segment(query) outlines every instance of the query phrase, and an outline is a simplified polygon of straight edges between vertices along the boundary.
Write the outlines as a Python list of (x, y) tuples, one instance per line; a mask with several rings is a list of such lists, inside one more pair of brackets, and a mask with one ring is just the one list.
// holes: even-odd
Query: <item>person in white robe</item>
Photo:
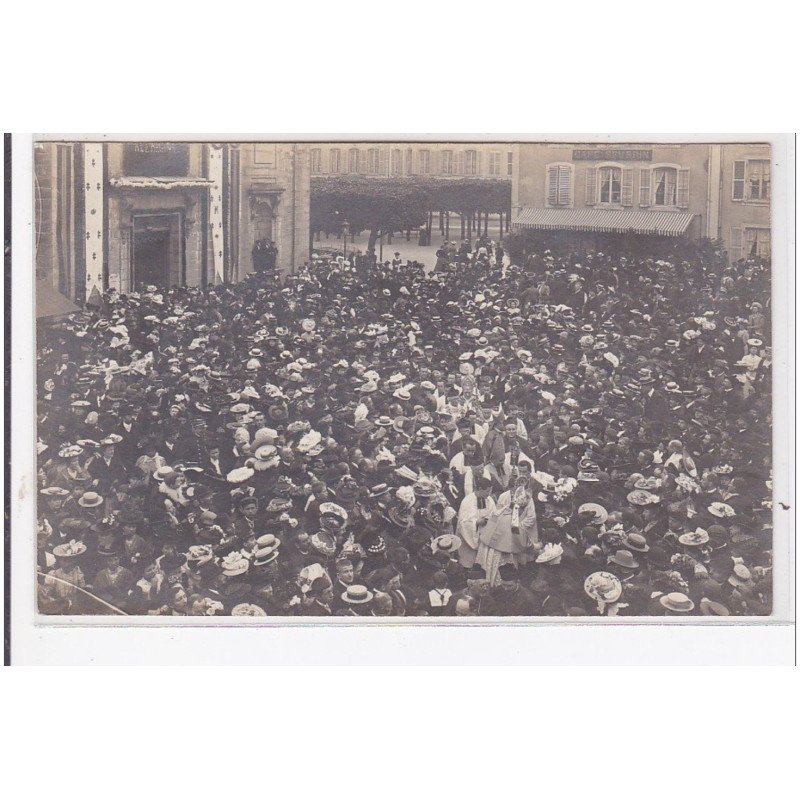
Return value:
[(524, 481), (499, 496), (497, 505), (480, 534), (476, 562), (484, 568), (491, 585), (499, 583), (499, 567), (509, 563), (519, 566), (526, 564), (534, 557), (539, 540), (535, 506), (528, 482)]
[(466, 496), (461, 503), (458, 514), (456, 532), (462, 541), (459, 551), (459, 563), (468, 570), (474, 566), (477, 555), (479, 543), (479, 536), (497, 506), (491, 496), (491, 481), (484, 477), (477, 477), (474, 491)]

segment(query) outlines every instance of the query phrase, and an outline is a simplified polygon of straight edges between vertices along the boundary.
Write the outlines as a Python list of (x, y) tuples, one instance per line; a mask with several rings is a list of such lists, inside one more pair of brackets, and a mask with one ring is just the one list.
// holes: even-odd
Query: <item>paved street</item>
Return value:
[[(437, 249), (447, 239), (438, 231), (438, 223), (434, 217), (432, 242), (431, 246), (420, 246), (416, 235), (412, 232), (411, 241), (406, 241), (405, 235), (396, 235), (390, 245), (384, 236), (383, 249), (383, 260), (391, 259), (396, 251), (400, 252), (402, 258), (415, 260), (424, 264), (428, 269), (432, 269), (436, 261), (435, 253)], [(323, 233), (320, 240), (314, 242), (314, 249), (318, 252), (323, 252), (342, 249), (343, 243), (340, 237), (331, 236), (327, 238)], [(362, 234), (354, 237), (348, 236), (347, 245), (348, 253), (355, 249), (359, 249), (363, 252), (367, 250), (368, 232)], [(460, 242), (460, 226), (457, 215), (452, 215), (450, 229), (450, 241)], [(490, 237), (496, 242), (499, 237), (499, 226), (496, 218), (490, 220), (488, 231)], [(376, 246), (376, 251), (380, 258), (380, 241)]]

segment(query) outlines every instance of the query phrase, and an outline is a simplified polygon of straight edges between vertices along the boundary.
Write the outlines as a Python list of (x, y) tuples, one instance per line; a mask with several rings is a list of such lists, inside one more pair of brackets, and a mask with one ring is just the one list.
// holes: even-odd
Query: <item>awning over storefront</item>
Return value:
[(68, 298), (59, 292), (45, 279), (37, 279), (36, 292), (36, 320), (49, 319), (57, 319), (79, 311), (79, 307)]
[(524, 207), (512, 222), (512, 228), (529, 228), (545, 230), (574, 230), (613, 233), (623, 233), (652, 234), (666, 236), (677, 236), (685, 234), (694, 216), (693, 214), (661, 211), (630, 211), (587, 208), (580, 209), (538, 208)]

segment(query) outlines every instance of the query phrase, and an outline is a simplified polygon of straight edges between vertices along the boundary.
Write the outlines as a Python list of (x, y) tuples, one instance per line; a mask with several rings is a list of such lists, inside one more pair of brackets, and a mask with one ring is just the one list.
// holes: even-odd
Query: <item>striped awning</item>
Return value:
[(548, 230), (573, 230), (618, 233), (654, 234), (668, 236), (677, 236), (685, 234), (695, 214), (647, 210), (628, 211), (589, 208), (573, 209), (524, 207), (512, 222), (512, 227)]

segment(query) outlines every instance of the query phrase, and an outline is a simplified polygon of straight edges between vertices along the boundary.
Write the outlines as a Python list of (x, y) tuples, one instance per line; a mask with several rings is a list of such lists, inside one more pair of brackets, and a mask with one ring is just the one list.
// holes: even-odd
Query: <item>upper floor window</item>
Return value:
[(378, 148), (370, 148), (367, 153), (367, 172), (370, 174), (379, 174), (380, 170), (379, 165), (380, 161), (380, 157)]
[(418, 170), (420, 174), (430, 174), (431, 168), (431, 151), (427, 149), (419, 150), (418, 159)]
[(392, 150), (391, 157), (391, 173), (394, 175), (398, 175), (402, 174), (403, 158), (403, 154), (402, 149), (396, 148)]
[(649, 206), (689, 208), (689, 169), (685, 169), (675, 165), (658, 165), (658, 166), (640, 169), (640, 206)]
[(332, 173), (341, 173), (341, 150), (338, 148), (333, 148), (329, 154), (329, 171)]
[(453, 151), (449, 150), (444, 150), (442, 153), (442, 174), (453, 174)]
[(599, 168), (599, 202), (609, 204), (620, 204), (621, 200), (622, 168), (609, 166)]
[(733, 189), (733, 200), (743, 200), (759, 202), (764, 202), (770, 200), (770, 161), (765, 159), (757, 159), (755, 160), (740, 160), (734, 162)]
[(677, 179), (677, 169), (669, 167), (656, 168), (653, 172), (653, 204), (657, 206), (676, 206)]
[(411, 175), (413, 172), (413, 152), (412, 148), (407, 148), (405, 156), (405, 171), (407, 175)]
[(490, 175), (501, 175), (501, 153), (495, 151), (491, 151), (488, 156), (489, 163), (488, 168)]
[(311, 164), (310, 168), (312, 173), (318, 173), (322, 171), (322, 152), (320, 148), (313, 148), (311, 151)]
[(475, 150), (467, 150), (465, 153), (465, 175), (478, 175), (478, 152)]
[(359, 170), (359, 152), (357, 148), (351, 148), (348, 152), (348, 173), (357, 173)]
[(507, 157), (507, 175), (512, 177), (513, 173), (513, 152), (508, 152)]
[(547, 177), (546, 194), (548, 206), (572, 206), (573, 191), (572, 184), (573, 168), (571, 164), (552, 164), (547, 166)]

